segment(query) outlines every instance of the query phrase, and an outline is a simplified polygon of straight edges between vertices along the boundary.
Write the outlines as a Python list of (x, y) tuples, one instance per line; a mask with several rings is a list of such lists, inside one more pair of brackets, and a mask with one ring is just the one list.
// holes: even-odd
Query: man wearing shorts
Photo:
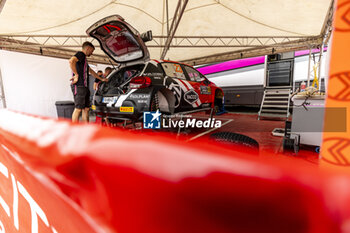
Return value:
[(84, 42), (82, 46), (82, 51), (77, 52), (69, 61), (71, 69), (73, 73), (73, 77), (71, 78), (72, 84), (72, 89), (74, 97), (75, 108), (72, 115), (72, 122), (78, 122), (80, 114), (82, 113), (82, 122), (88, 122), (89, 120), (90, 96), (89, 85), (89, 73), (96, 78), (102, 81), (107, 81), (107, 79), (99, 77), (96, 72), (93, 71), (89, 66), (87, 61), (87, 57), (91, 56), (95, 48), (93, 44), (89, 42)]

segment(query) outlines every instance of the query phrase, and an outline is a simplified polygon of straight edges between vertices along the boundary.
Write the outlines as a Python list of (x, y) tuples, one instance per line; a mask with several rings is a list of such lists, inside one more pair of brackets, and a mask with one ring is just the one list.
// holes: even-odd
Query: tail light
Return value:
[(129, 87), (133, 89), (137, 89), (149, 87), (151, 84), (151, 79), (149, 77), (145, 76), (137, 76), (139, 77), (135, 77), (130, 80), (130, 82)]

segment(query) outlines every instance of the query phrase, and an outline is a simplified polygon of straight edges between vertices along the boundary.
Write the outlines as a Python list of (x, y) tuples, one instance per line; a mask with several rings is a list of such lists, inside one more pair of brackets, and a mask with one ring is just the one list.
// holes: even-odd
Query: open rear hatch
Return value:
[(88, 28), (86, 32), (88, 35), (98, 40), (100, 44), (102, 50), (111, 58), (118, 63), (122, 63), (126, 65), (129, 63), (134, 63), (145, 62), (149, 60), (149, 52), (144, 42), (152, 39), (151, 30), (145, 34), (140, 35), (140, 33), (130, 25), (124, 21), (122, 17), (118, 15), (113, 15), (100, 20)]

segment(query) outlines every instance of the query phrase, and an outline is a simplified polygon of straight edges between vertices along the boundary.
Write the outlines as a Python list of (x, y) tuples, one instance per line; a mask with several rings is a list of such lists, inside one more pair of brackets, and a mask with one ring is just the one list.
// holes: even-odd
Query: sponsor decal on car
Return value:
[(209, 95), (213, 92), (211, 92), (211, 87), (209, 86), (200, 86), (200, 93), (202, 94)]
[(102, 99), (102, 103), (106, 103), (107, 105), (105, 106), (110, 107), (111, 107), (115, 104), (118, 99), (118, 96), (114, 96), (116, 97), (105, 97)]
[(156, 76), (163, 76), (163, 73), (157, 72), (153, 72), (151, 73), (144, 73), (145, 76), (153, 76), (151, 77)]
[(202, 105), (203, 109), (205, 107), (210, 107), (211, 105), (211, 103), (203, 103)]
[(116, 97), (103, 97), (102, 102), (103, 103), (109, 104), (110, 103), (114, 103), (118, 98), (118, 96), (114, 96)]
[(128, 97), (131, 99), (148, 99), (150, 96), (150, 94), (132, 94)]
[(193, 90), (191, 90), (187, 91), (184, 95), (184, 100), (190, 104), (191, 104), (195, 103), (198, 99), (199, 97), (197, 93)]
[(134, 107), (120, 107), (120, 112), (129, 112), (133, 113), (134, 111)]
[(142, 100), (137, 100), (137, 103), (143, 104), (147, 104), (147, 100), (144, 100), (140, 99)]

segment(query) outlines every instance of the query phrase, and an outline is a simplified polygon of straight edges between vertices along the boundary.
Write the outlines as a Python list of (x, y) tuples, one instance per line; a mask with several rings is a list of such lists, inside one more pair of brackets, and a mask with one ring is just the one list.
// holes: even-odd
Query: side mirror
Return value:
[(211, 82), (209, 80), (205, 79), (204, 78), (203, 82), (205, 85), (209, 85)]
[(150, 30), (146, 32), (141, 34), (141, 39), (144, 41), (142, 42), (147, 42), (152, 40), (153, 39), (152, 32), (151, 30)]

